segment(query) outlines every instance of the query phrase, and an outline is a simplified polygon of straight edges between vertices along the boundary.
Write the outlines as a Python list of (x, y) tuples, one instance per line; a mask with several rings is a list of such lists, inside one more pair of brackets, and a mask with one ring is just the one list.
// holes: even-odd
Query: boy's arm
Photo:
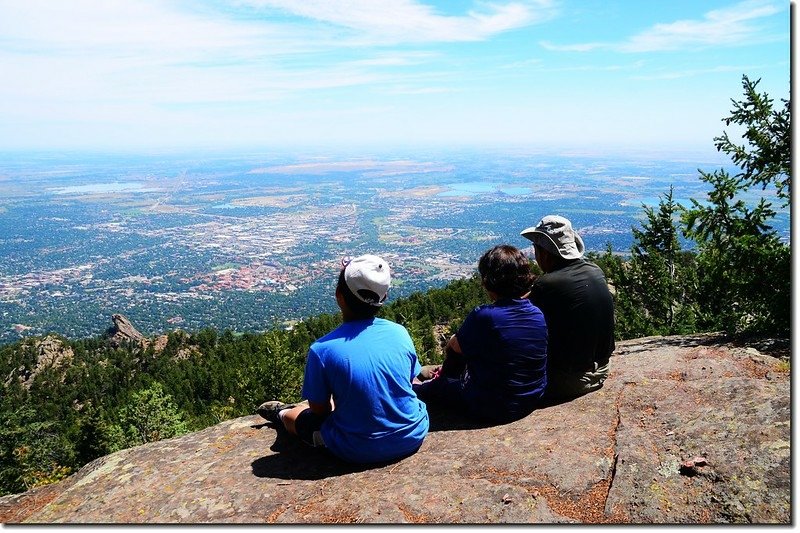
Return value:
[(305, 370), (302, 390), (301, 395), (308, 400), (309, 407), (314, 414), (325, 415), (332, 411), (332, 396), (324, 377), (324, 369), (319, 357), (313, 349), (309, 349)]
[(311, 410), (314, 414), (323, 416), (329, 414), (333, 409), (333, 403), (332, 399), (327, 402), (315, 402), (309, 400), (308, 403)]

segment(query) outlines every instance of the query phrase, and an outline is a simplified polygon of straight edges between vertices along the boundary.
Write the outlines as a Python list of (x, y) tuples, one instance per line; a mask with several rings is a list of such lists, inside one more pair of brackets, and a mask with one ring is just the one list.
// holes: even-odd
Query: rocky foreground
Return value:
[(345, 464), (294, 441), (256, 416), (234, 419), (196, 433), (127, 450), (98, 459), (61, 483), (0, 499), (0, 520), (5, 523), (696, 523), (791, 523), (790, 416), (790, 380), (788, 365), (751, 347), (735, 347), (714, 336), (644, 338), (620, 343), (611, 363), (612, 373), (604, 388), (587, 396), (536, 411), (523, 420), (502, 426), (481, 427), (469, 420), (432, 411), (432, 430), (418, 454), (391, 464), (360, 468)]

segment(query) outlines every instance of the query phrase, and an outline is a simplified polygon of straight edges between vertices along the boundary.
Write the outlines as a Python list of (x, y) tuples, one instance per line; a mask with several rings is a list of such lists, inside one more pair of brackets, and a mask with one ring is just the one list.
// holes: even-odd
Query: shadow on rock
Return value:
[[(280, 428), (276, 428), (277, 432), (276, 440), (270, 448), (275, 454), (262, 457), (251, 463), (252, 472), (256, 477), (292, 480), (317, 480), (379, 468), (396, 463), (404, 458), (386, 462), (364, 464), (348, 463), (338, 458), (323, 448), (316, 448), (308, 445)], [(275, 428), (270, 423), (251, 426), (256, 429), (265, 428)]]
[(617, 348), (612, 356), (619, 355), (628, 355), (638, 353), (646, 353), (658, 347), (662, 347), (685, 348), (714, 345), (718, 345), (728, 340), (725, 336), (719, 333), (706, 333), (688, 336), (677, 336), (665, 337), (657, 336), (618, 342)]
[(429, 431), (431, 432), (461, 430), (480, 429), (495, 426), (505, 425), (505, 423), (487, 421), (477, 418), (473, 418), (464, 413), (445, 405), (430, 403), (426, 405), (428, 411), (430, 424)]
[[(509, 420), (504, 422), (493, 421), (487, 421), (477, 418), (472, 418), (456, 409), (451, 408), (446, 405), (434, 404), (428, 404), (427, 406), (430, 422), (430, 432), (459, 430), (481, 429), (510, 424), (520, 419)], [(532, 416), (545, 409), (554, 407), (571, 402), (587, 394), (601, 390), (599, 389), (576, 396), (559, 398), (549, 398), (541, 401), (539, 405), (530, 413), (522, 417), (523, 419)]]

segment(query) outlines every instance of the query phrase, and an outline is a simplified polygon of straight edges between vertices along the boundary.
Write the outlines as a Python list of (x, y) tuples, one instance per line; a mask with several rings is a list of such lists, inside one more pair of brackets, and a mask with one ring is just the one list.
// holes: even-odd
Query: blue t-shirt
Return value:
[(389, 460), (417, 451), (428, 431), (429, 421), (425, 404), (418, 399), (411, 386), (412, 379), (421, 370), (412, 340), (404, 327), (385, 319), (376, 318), (346, 322), (311, 345), (306, 364), (302, 395), (312, 402), (325, 403), (332, 395), (335, 408), (322, 425), (321, 431), (326, 447), (336, 455), (348, 461), (364, 463)]
[(464, 394), (474, 405), (489, 405), (493, 410), (505, 409), (511, 416), (527, 414), (541, 397), (546, 386), (547, 338), (547, 329), (543, 313), (527, 299), (502, 299), (493, 303), (479, 306), (468, 315), (456, 335), (467, 365), (467, 371), (464, 383)]

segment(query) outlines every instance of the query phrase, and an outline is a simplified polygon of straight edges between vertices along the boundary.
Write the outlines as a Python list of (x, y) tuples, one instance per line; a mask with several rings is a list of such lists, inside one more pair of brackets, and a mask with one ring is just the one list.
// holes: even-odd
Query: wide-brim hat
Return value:
[(347, 286), (356, 298), (373, 306), (382, 306), (387, 297), (391, 281), (390, 267), (386, 261), (376, 255), (366, 254), (350, 260), (344, 268), (344, 280)]
[(549, 251), (565, 259), (577, 259), (583, 256), (585, 248), (582, 239), (573, 229), (570, 221), (562, 216), (554, 215), (547, 215), (535, 226), (522, 230), (521, 235)]

